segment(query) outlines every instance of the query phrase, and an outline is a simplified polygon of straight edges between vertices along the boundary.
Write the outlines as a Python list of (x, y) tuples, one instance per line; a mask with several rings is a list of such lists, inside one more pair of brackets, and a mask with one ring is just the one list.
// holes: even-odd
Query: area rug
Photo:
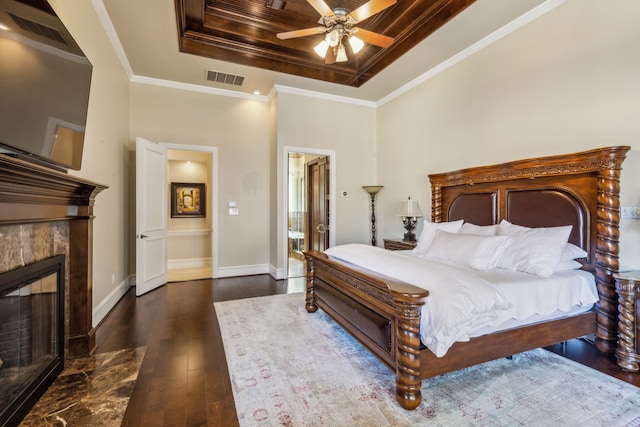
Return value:
[(541, 349), (515, 355), (510, 359), (502, 359), (424, 381), (422, 389), (423, 403), (414, 411), (403, 410), (395, 400), (395, 374), (365, 349), (323, 312), (307, 313), (304, 307), (304, 294), (290, 294), (214, 303), (219, 320), (240, 426), (399, 426), (418, 425), (441, 426), (640, 426), (640, 389), (636, 387)]
[(65, 368), (20, 424), (21, 427), (66, 426), (116, 427), (120, 426), (147, 347), (138, 348), (95, 354), (88, 357), (65, 361)]

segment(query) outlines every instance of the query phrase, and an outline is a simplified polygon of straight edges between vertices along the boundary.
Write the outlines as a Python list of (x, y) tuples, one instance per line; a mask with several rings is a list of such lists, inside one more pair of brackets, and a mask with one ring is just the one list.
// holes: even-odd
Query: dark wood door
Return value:
[(329, 176), (329, 160), (326, 156), (313, 160), (307, 163), (308, 220), (307, 227), (308, 249), (323, 251), (329, 247)]

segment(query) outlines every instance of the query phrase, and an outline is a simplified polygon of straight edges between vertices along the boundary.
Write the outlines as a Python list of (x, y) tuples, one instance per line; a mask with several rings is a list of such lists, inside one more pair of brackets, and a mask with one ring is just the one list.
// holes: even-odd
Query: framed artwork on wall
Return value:
[(171, 217), (206, 217), (206, 195), (204, 183), (181, 183), (171, 182)]

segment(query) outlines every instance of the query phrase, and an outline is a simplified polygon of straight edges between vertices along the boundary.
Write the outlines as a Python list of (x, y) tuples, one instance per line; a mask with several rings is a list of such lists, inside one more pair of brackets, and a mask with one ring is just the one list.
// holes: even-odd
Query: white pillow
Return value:
[(457, 233), (468, 234), (472, 234), (484, 236), (492, 236), (496, 235), (500, 224), (481, 226), (470, 223), (465, 222)]
[(576, 259), (585, 258), (588, 256), (587, 252), (581, 248), (571, 243), (567, 243), (564, 248), (561, 257), (561, 261), (567, 261)]
[(560, 261), (556, 266), (554, 270), (555, 271), (564, 271), (580, 269), (583, 265), (581, 263), (575, 260), (569, 260), (565, 261)]
[(433, 223), (425, 220), (417, 245), (413, 250), (414, 255), (424, 254), (430, 245), (435, 235), (437, 230), (441, 230), (456, 234), (463, 224), (463, 220), (461, 220), (450, 222)]
[(498, 267), (511, 270), (519, 271), (546, 277), (551, 276), (561, 258), (562, 252), (568, 241), (572, 226), (530, 228), (512, 224), (503, 220), (498, 230), (498, 235), (508, 235), (512, 237), (511, 243), (498, 263)]
[(496, 267), (505, 250), (509, 245), (512, 238), (509, 236), (483, 236), (471, 234), (455, 234), (440, 230), (438, 230), (431, 244), (423, 256), (426, 259), (433, 261), (464, 266), (479, 270), (489, 270)]

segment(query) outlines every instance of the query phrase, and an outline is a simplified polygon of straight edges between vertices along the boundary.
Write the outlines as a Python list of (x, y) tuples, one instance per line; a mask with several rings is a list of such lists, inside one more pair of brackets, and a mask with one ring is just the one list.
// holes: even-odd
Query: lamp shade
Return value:
[(326, 43), (331, 47), (335, 47), (336, 46), (340, 43), (342, 34), (341, 33), (338, 29), (334, 29), (326, 34), (325, 39)]
[(397, 215), (401, 217), (422, 217), (422, 213), (419, 207), (418, 201), (413, 200), (409, 199), (401, 202), (400, 208)]
[(353, 53), (358, 53), (364, 46), (364, 42), (360, 39), (354, 35), (349, 38), (349, 42), (352, 49)]
[(338, 46), (336, 56), (336, 62), (344, 62), (348, 60), (345, 49), (344, 45), (342, 45), (341, 42)]
[(329, 44), (323, 39), (319, 44), (314, 47), (314, 50), (318, 56), (324, 58), (329, 47)]
[(371, 195), (375, 195), (376, 194), (384, 187), (380, 185), (373, 185), (371, 186), (363, 186), (362, 188), (366, 191)]

